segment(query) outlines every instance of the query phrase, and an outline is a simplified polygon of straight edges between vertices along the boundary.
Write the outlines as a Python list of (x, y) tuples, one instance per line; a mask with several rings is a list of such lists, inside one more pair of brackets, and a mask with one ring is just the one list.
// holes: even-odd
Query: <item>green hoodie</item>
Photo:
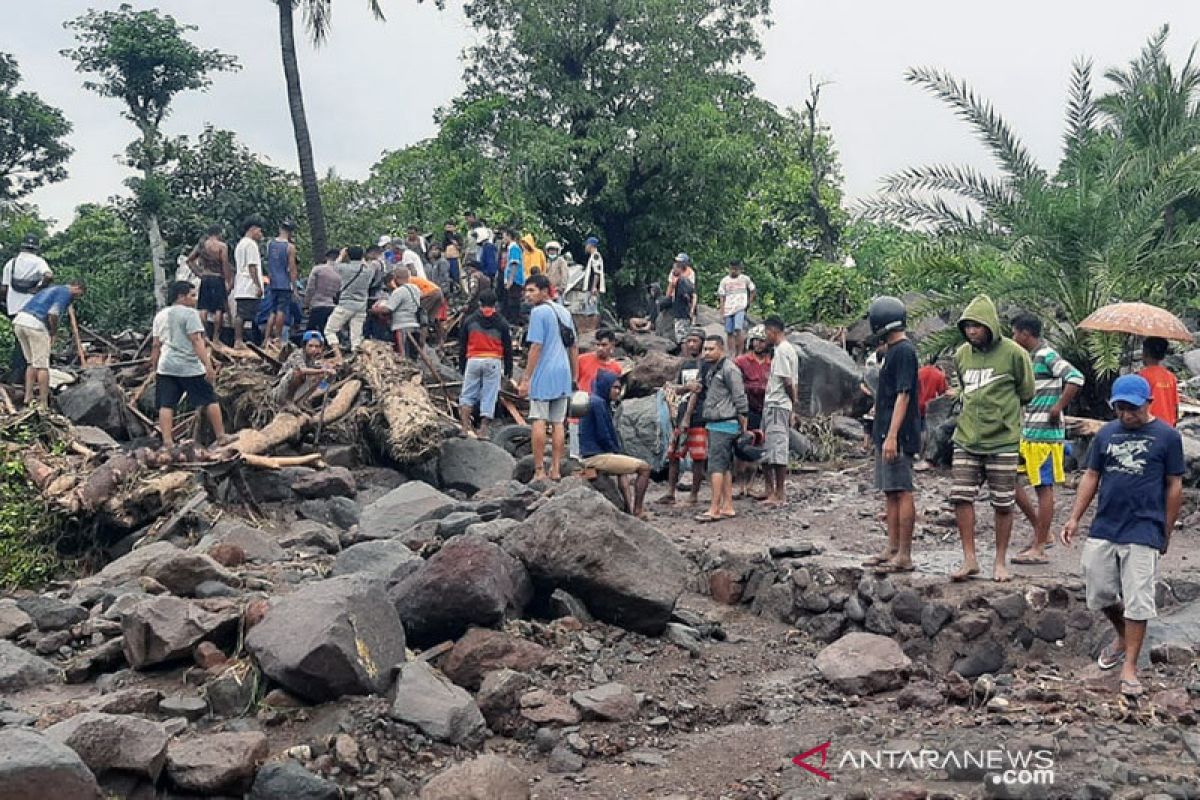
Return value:
[(955, 353), (955, 361), (962, 389), (962, 407), (953, 440), (956, 445), (969, 452), (980, 454), (1016, 452), (1020, 444), (1022, 425), (1022, 407), (1032, 399), (1035, 393), (1035, 381), (1030, 357), (1024, 348), (1002, 335), (998, 313), (992, 300), (987, 295), (979, 295), (967, 306), (958, 323), (960, 330), (967, 321), (984, 325), (991, 333), (990, 343), (982, 350), (966, 342)]

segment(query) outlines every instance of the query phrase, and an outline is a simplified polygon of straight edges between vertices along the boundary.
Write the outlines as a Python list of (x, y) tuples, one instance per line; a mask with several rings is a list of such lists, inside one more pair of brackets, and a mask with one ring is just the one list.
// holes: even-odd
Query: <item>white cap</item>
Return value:
[(548, 250), (553, 249), (557, 250), (561, 252), (562, 246), (559, 242), (555, 241), (549, 241), (544, 246), (544, 250)]
[(482, 243), (491, 241), (493, 234), (491, 230), (484, 226), (480, 226), (472, 231), (471, 234), (477, 243)]
[(383, 248), (388, 247), (393, 238), (387, 235), (382, 235), (377, 242), (377, 246)]

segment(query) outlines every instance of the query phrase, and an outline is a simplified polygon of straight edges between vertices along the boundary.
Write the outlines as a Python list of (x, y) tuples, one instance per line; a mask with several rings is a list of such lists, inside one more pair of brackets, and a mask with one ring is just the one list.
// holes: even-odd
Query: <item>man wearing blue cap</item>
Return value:
[(1148, 620), (1156, 616), (1155, 581), (1158, 559), (1167, 549), (1182, 503), (1182, 477), (1186, 470), (1181, 436), (1175, 429), (1150, 415), (1152, 395), (1148, 381), (1137, 375), (1124, 375), (1115, 381), (1109, 403), (1118, 418), (1102, 427), (1089, 449), (1087, 471), (1079, 486), (1075, 505), (1060, 537), (1068, 546), (1078, 531), (1081, 520), (1098, 491), (1100, 500), (1081, 556), (1088, 608), (1104, 612), (1118, 634), (1099, 654), (1098, 665), (1106, 671), (1124, 663), (1120, 683), (1121, 693), (1135, 698), (1145, 692), (1137, 677), (1137, 665)]
[(279, 380), (276, 386), (276, 401), (280, 403), (299, 402), (311, 396), (318, 388), (323, 380), (336, 376), (336, 371), (322, 362), (325, 344), (324, 336), (319, 331), (307, 331), (303, 336), (303, 348), (293, 351), (283, 366)]

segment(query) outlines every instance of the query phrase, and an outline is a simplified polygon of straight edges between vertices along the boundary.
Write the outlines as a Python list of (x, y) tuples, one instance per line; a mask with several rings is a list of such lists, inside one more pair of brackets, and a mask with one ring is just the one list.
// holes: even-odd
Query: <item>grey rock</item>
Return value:
[(1005, 651), (1002, 645), (992, 640), (983, 640), (976, 644), (968, 654), (954, 663), (953, 670), (965, 678), (971, 678), (986, 674), (997, 674), (1004, 668), (1006, 661)]
[(555, 618), (560, 618), (570, 616), (585, 624), (594, 621), (592, 616), (584, 603), (573, 595), (561, 589), (555, 589), (551, 594), (549, 599), (551, 616)]
[(382, 583), (355, 575), (348, 575), (306, 584), (295, 592), (277, 599), (263, 620), (253, 627), (246, 639), (246, 646), (266, 675), (293, 693), (316, 702), (333, 699), (346, 694), (384, 694), (391, 682), (391, 668), (405, 660), (405, 631), (394, 607), (388, 600)]
[(232, 634), (236, 629), (240, 615), (236, 608), (230, 607), (218, 612), (209, 611), (190, 601), (170, 596), (158, 596), (139, 601), (122, 619), (123, 649), (129, 664), (136, 669), (191, 657), (192, 649), (203, 640), (220, 641)]
[(843, 347), (808, 332), (788, 334), (789, 341), (798, 348), (801, 357), (800, 394), (797, 411), (806, 416), (830, 414), (850, 406), (861, 393), (861, 370)]
[(927, 604), (922, 609), (920, 622), (923, 632), (927, 637), (932, 638), (938, 634), (953, 617), (953, 610), (944, 604)]
[(456, 511), (439, 520), (437, 526), (437, 536), (443, 539), (448, 539), (465, 533), (470, 527), (483, 522), (483, 518), (477, 513), (470, 511)]
[(838, 690), (850, 694), (863, 695), (887, 691), (903, 685), (912, 663), (893, 639), (869, 633), (850, 633), (823, 649), (816, 658), (815, 665), (825, 679)]
[(423, 660), (400, 664), (391, 712), (393, 718), (414, 726), (434, 740), (469, 746), (479, 743), (486, 734), (486, 725), (482, 715), (471, 695), (437, 672)]
[(430, 779), (420, 792), (420, 800), (528, 800), (530, 793), (528, 783), (520, 770), (508, 761), (496, 755), (484, 754), (465, 762), (454, 765)]
[(796, 615), (794, 609), (795, 603), (792, 584), (787, 581), (779, 581), (764, 586), (757, 591), (751, 604), (751, 610), (757, 615), (787, 623), (794, 621)]
[(797, 605), (802, 609), (812, 614), (822, 614), (830, 609), (831, 605), (830, 600), (827, 593), (820, 589), (814, 589), (804, 592), (797, 600)]
[(650, 636), (662, 633), (688, 578), (688, 564), (675, 546), (660, 533), (641, 521), (619, 512), (595, 492), (580, 488), (554, 498), (505, 539), (504, 548), (523, 562), (534, 582), (549, 591), (559, 587), (580, 598), (597, 618)]
[(284, 547), (309, 547), (329, 553), (338, 553), (341, 548), (339, 536), (335, 530), (326, 524), (312, 520), (300, 520), (291, 525), (287, 531), (280, 537), (279, 544)]
[(420, 556), (401, 541), (389, 539), (362, 542), (351, 546), (342, 551), (335, 560), (330, 574), (334, 577), (353, 574), (362, 574), (376, 576), (382, 579), (389, 585), (396, 583), (413, 572), (424, 563)]
[(218, 544), (234, 545), (244, 551), (247, 561), (266, 563), (276, 562), (285, 559), (285, 552), (275, 538), (262, 530), (236, 521), (223, 520), (201, 539), (196, 548), (198, 552), (207, 553)]
[(77, 382), (62, 389), (56, 397), (57, 409), (75, 424), (96, 427), (115, 438), (122, 440), (127, 438), (125, 419), (126, 413), (123, 400), (125, 396), (117, 382), (112, 370), (106, 367), (84, 369)]
[(1010, 621), (1020, 618), (1028, 608), (1028, 604), (1023, 593), (1019, 592), (1012, 592), (999, 597), (989, 598), (989, 605), (1002, 619)]
[(672, 622), (668, 624), (663, 639), (688, 651), (692, 656), (697, 657), (702, 653), (702, 637), (700, 631), (690, 626)]
[(161, 724), (133, 716), (103, 713), (85, 712), (45, 729), (46, 737), (74, 750), (94, 774), (101, 775), (113, 770), (119, 770), (143, 776), (152, 782), (156, 781), (164, 766), (169, 737)]
[(257, 772), (249, 796), (249, 800), (339, 800), (341, 793), (337, 784), (313, 774), (295, 761), (289, 760), (264, 764)]
[(33, 626), (33, 620), (28, 614), (19, 608), (15, 600), (5, 598), (0, 600), (0, 640), (14, 638), (30, 630)]
[(1066, 616), (1060, 611), (1051, 609), (1040, 612), (1034, 626), (1034, 633), (1038, 638), (1048, 642), (1060, 641), (1066, 637)]
[(867, 610), (859, 595), (853, 594), (846, 602), (843, 609), (846, 617), (850, 620), (856, 623), (862, 623), (865, 619)]
[(566, 744), (558, 744), (551, 752), (547, 761), (547, 771), (553, 774), (564, 774), (578, 772), (584, 768), (585, 762), (584, 758), (572, 750)]
[(534, 741), (536, 748), (539, 752), (549, 754), (559, 742), (559, 736), (558, 732), (551, 728), (544, 727), (536, 729)]
[(897, 621), (917, 625), (921, 624), (924, 604), (919, 594), (915, 591), (906, 589), (898, 592), (891, 601), (891, 612)]
[(101, 793), (95, 777), (75, 751), (37, 732), (23, 728), (0, 728), (0, 791), (5, 800), (94, 800), (99, 800)]
[(1196, 658), (1196, 651), (1188, 645), (1172, 642), (1165, 642), (1150, 648), (1150, 659), (1151, 663), (1185, 666), (1190, 665)]
[(345, 497), (334, 497), (329, 499), (315, 500), (303, 500), (296, 508), (297, 514), (302, 518), (347, 531), (359, 523), (362, 509), (352, 500)]
[(896, 698), (899, 709), (903, 710), (913, 708), (927, 710), (937, 710), (946, 705), (946, 701), (941, 691), (935, 686), (927, 682), (919, 682), (906, 685)]
[(603, 721), (625, 722), (636, 716), (640, 706), (637, 696), (628, 686), (614, 681), (594, 688), (575, 692), (571, 697), (573, 703), (583, 710), (585, 716)]
[(8, 641), (0, 641), (0, 693), (12, 693), (24, 689), (51, 683), (61, 683), (63, 679), (62, 672), (52, 664), (28, 652)]
[(434, 643), (459, 637), (472, 625), (491, 627), (521, 615), (532, 596), (532, 589), (528, 574), (522, 564), (498, 546), (478, 537), (461, 535), (447, 541), (440, 550), (392, 588), (389, 593), (410, 637), (418, 643)]
[(530, 686), (530, 679), (524, 674), (511, 669), (499, 669), (485, 673), (476, 697), (476, 701), (487, 723), (494, 728), (505, 717), (519, 711), (519, 699)]
[(297, 477), (291, 484), (291, 489), (299, 496), (306, 499), (323, 499), (333, 497), (351, 497), (357, 492), (353, 474), (346, 467), (334, 466), (323, 470), (319, 470)]
[(242, 594), (238, 589), (223, 583), (215, 581), (205, 581), (194, 588), (194, 596), (198, 599), (207, 599), (225, 597), (233, 597)]
[(992, 624), (992, 618), (988, 613), (973, 612), (962, 615), (952, 623), (951, 629), (962, 635), (964, 639), (973, 640), (989, 630)]
[(182, 550), (167, 542), (156, 542), (145, 547), (136, 549), (109, 564), (96, 575), (83, 579), (76, 584), (76, 593), (95, 588), (112, 588), (128, 584), (136, 584), (138, 578), (144, 576), (153, 578), (173, 593), (179, 595), (191, 595), (196, 587), (207, 580), (214, 580), (232, 585), (240, 583), (237, 577), (206, 555)]
[(32, 618), (34, 624), (40, 631), (60, 631), (87, 619), (88, 613), (82, 606), (66, 603), (56, 598), (45, 595), (34, 595), (17, 600), (17, 606)]
[(456, 504), (452, 498), (419, 481), (411, 481), (392, 490), (363, 509), (358, 524), (360, 537), (364, 539), (394, 538), (422, 521), (439, 519), (450, 513)]
[(196, 696), (176, 694), (162, 698), (158, 705), (159, 711), (167, 716), (182, 717), (192, 721), (202, 718), (208, 712), (208, 706), (205, 700)]
[(500, 544), (503, 540), (520, 522), (514, 519), (506, 518), (502, 518), (483, 522), (478, 522), (466, 527), (465, 534), (479, 536), (491, 542)]
[(847, 625), (847, 619), (843, 614), (835, 613), (827, 613), (810, 619), (807, 623), (807, 629), (811, 637), (817, 641), (830, 644), (840, 638)]
[(872, 590), (872, 596), (877, 600), (885, 603), (891, 601), (895, 596), (897, 591), (892, 581), (888, 578), (883, 578), (875, 581)]
[(896, 632), (895, 623), (888, 608), (880, 603), (875, 603), (867, 611), (864, 626), (870, 632), (886, 636), (890, 636)]
[(260, 732), (219, 733), (172, 741), (168, 747), (167, 773), (172, 783), (180, 789), (201, 794), (241, 794), (249, 788), (259, 764), (268, 756), (269, 748), (266, 736)]
[(215, 717), (235, 717), (245, 714), (253, 706), (256, 684), (251, 673), (243, 673), (237, 670), (226, 670), (219, 675), (211, 679), (205, 684), (203, 691), (211, 714)]
[(499, 446), (487, 440), (456, 438), (447, 441), (442, 445), (438, 459), (438, 469), (442, 488), (461, 491), (470, 496), (482, 489), (507, 480), (511, 477), (516, 462), (512, 455)]
[(618, 407), (614, 421), (627, 455), (646, 461), (655, 469), (662, 469), (666, 460), (666, 450), (660, 418), (660, 407), (665, 405), (665, 400), (658, 395), (657, 391), (662, 385), (655, 387), (655, 393), (645, 397), (625, 399)]

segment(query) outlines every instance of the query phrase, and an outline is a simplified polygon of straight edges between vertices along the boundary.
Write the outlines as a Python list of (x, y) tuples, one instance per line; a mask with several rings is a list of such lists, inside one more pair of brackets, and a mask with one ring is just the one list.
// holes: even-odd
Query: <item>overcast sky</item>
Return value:
[[(1129, 61), (1161, 23), (1171, 23), (1170, 53), (1180, 62), (1200, 36), (1200, 4), (1193, 0), (1009, 0), (1003, 3), (966, 3), (947, 0), (862, 0), (854, 3), (775, 0), (774, 26), (764, 33), (765, 58), (746, 66), (763, 97), (781, 106), (801, 105), (807, 93), (809, 76), (829, 82), (822, 95), (822, 112), (840, 152), (849, 198), (873, 193), (881, 177), (904, 167), (938, 161), (991, 166), (966, 127), (935, 99), (903, 81), (905, 67), (923, 65), (948, 69), (993, 102), (1043, 164), (1051, 167), (1059, 154), (1064, 104), (1072, 59), (1090, 55), (1099, 69)], [(360, 178), (383, 151), (401, 148), (434, 134), (433, 112), (461, 90), (460, 52), (475, 38), (455, 0), (443, 11), (406, 0), (385, 0), (390, 19), (381, 25), (368, 14), (364, 0), (337, 0), (333, 36), (322, 50), (300, 45), (302, 80), (318, 168)], [(295, 170), (296, 161), (280, 60), (276, 9), (269, 0), (133, 0), (135, 8), (157, 7), (199, 27), (192, 40), (237, 55), (244, 69), (218, 76), (208, 94), (181, 94), (166, 127), (172, 134), (196, 134), (207, 123), (235, 130), (248, 146), (278, 165)], [(81, 89), (82, 78), (58, 52), (74, 43), (61, 23), (93, 6), (117, 7), (97, 0), (7, 1), (0, 48), (17, 56), (26, 87), (62, 109), (74, 124), (69, 178), (31, 196), (45, 214), (66, 223), (78, 203), (102, 200), (121, 190), (126, 171), (115, 159), (136, 132), (119, 114), (119, 104)]]

